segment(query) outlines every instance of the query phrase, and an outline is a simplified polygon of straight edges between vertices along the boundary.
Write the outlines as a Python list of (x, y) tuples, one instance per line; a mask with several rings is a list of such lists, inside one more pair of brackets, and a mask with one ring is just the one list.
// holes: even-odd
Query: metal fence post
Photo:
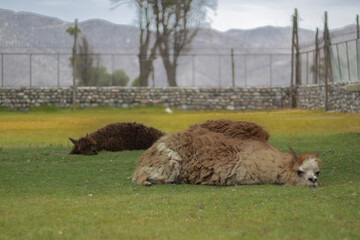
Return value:
[(306, 83), (309, 84), (309, 83), (308, 80), (309, 82), (308, 76), (309, 78), (309, 70), (308, 72), (309, 66), (309, 52), (307, 52), (306, 55), (307, 60), (305, 61), (307, 61), (306, 66)]
[(234, 60), (234, 50), (235, 49), (231, 48), (231, 60), (232, 64), (231, 62), (232, 66), (231, 64), (232, 72), (232, 87), (235, 87), (235, 75)]
[(272, 54), (270, 54), (269, 57), (269, 65), (270, 69), (269, 71), (270, 77), (269, 75), (270, 85), (271, 88), (272, 84)]
[(247, 86), (247, 66), (246, 61), (247, 63), (246, 59), (247, 61), (247, 55), (244, 55), (244, 83), (246, 88)]
[(61, 54), (57, 53), (57, 84), (59, 88), (60, 86), (60, 55)]
[(359, 51), (359, 42), (360, 40), (358, 39), (354, 40), (356, 41), (356, 58), (357, 74), (357, 78), (359, 82), (360, 80), (360, 66)]
[(221, 87), (221, 66), (220, 57), (221, 57), (218, 53), (218, 87)]
[(348, 42), (346, 42), (346, 51), (347, 61), (348, 75), (348, 80), (351, 81), (350, 66), (349, 61), (348, 46)]
[(192, 57), (192, 84), (194, 88), (195, 86), (195, 69), (196, 71), (195, 66), (195, 54), (193, 54)]
[(111, 82), (111, 86), (114, 86), (114, 69), (115, 71), (114, 67), (115, 69), (114, 64), (114, 54), (111, 54), (111, 60), (112, 74)]
[(31, 88), (32, 86), (32, 55), (30, 52), (29, 57), (29, 84)]
[(340, 58), (339, 53), (338, 44), (336, 44), (337, 53), (338, 63), (339, 73), (340, 81), (341, 83), (343, 79), (342, 78), (342, 73), (341, 69)]
[(1, 73), (2, 87), (4, 87), (4, 55), (5, 54), (1, 53)]

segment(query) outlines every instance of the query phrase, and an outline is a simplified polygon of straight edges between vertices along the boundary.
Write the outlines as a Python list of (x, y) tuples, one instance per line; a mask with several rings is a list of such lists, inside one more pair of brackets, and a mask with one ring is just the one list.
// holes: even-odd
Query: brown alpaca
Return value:
[(298, 157), (290, 147), (291, 154), (281, 152), (269, 145), (267, 141), (269, 135), (262, 127), (255, 123), (226, 120), (211, 120), (204, 123), (191, 126), (187, 130), (170, 134), (161, 138), (139, 158), (138, 163), (132, 177), (134, 183), (147, 186), (159, 183), (183, 183), (212, 185), (271, 184), (313, 186), (318, 186), (317, 178), (320, 171), (320, 160), (318, 154), (314, 155), (305, 154)]
[(69, 139), (73, 142), (74, 146), (69, 154), (76, 154), (93, 155), (97, 153), (102, 150), (112, 151), (133, 150), (147, 149), (157, 140), (165, 134), (157, 129), (151, 127), (147, 127), (141, 124), (125, 122), (126, 123), (116, 123), (110, 124), (104, 127), (99, 129), (91, 134), (77, 140), (70, 138)]

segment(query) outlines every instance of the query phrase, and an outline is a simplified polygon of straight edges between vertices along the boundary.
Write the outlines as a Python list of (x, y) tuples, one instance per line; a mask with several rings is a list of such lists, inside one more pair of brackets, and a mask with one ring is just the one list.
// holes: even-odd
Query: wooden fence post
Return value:
[(356, 21), (357, 25), (356, 30), (357, 28), (356, 32), (357, 30), (357, 39), (360, 39), (360, 35), (359, 22), (359, 15), (356, 15)]
[(1, 53), (1, 86), (4, 87), (4, 53)]
[(319, 30), (320, 29), (316, 28), (315, 41), (315, 48), (314, 65), (313, 82), (315, 84), (319, 83), (318, 82), (318, 76), (319, 68), (318, 70), (319, 64), (318, 66), (319, 60), (319, 45), (318, 36)]
[(290, 91), (290, 95), (289, 108), (294, 108), (296, 105), (294, 90), (294, 49), (296, 50), (295, 63), (295, 85), (297, 86), (301, 84), (300, 75), (300, 57), (298, 39), (298, 20), (297, 22), (298, 17), (298, 13), (296, 8), (295, 7), (295, 12), (293, 16), (293, 26), (292, 37), (291, 58), (291, 70)]
[(72, 100), (73, 104), (72, 109), (75, 110), (76, 110), (76, 98), (77, 94), (76, 79), (76, 64), (77, 46), (78, 28), (78, 21), (79, 20), (75, 19), (74, 37), (74, 41), (72, 53), (73, 55), (73, 98)]
[(356, 26), (357, 32), (356, 47), (356, 56), (357, 62), (356, 60), (357, 64), (357, 78), (359, 82), (360, 80), (360, 63), (359, 48), (360, 34), (359, 19), (359, 15), (356, 15), (356, 21), (357, 27)]
[(234, 50), (235, 49), (231, 48), (231, 53), (232, 69), (232, 87), (235, 87), (235, 75), (234, 60)]
[(330, 48), (330, 44), (331, 44), (329, 31), (328, 28), (328, 16), (326, 11), (325, 10), (324, 25), (324, 36), (323, 34), (324, 42), (324, 50), (325, 70), (325, 77), (324, 96), (324, 111), (328, 111), (329, 110), (328, 101), (328, 91), (329, 91), (328, 87), (328, 83), (329, 79), (332, 79), (331, 74), (331, 69)]
[(296, 67), (296, 76), (295, 80), (296, 86), (302, 85), (301, 84), (301, 73), (300, 56), (299, 46), (298, 33), (298, 12), (296, 8), (295, 11), (295, 18), (294, 16), (295, 25), (294, 23), (295, 29), (295, 43), (294, 48), (295, 46), (296, 53), (295, 57), (296, 57), (295, 61)]
[(294, 28), (293, 26), (292, 36), (291, 53), (291, 71), (290, 86), (289, 107), (289, 108), (293, 108), (293, 90), (294, 74)]

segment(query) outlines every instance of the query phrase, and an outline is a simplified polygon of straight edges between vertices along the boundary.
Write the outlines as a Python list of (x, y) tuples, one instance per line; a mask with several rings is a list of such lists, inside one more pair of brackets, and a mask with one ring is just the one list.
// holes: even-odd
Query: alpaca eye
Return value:
[(320, 174), (320, 171), (319, 171), (314, 174), (317, 176)]
[(299, 176), (303, 174), (304, 172), (305, 171), (298, 170), (297, 173)]

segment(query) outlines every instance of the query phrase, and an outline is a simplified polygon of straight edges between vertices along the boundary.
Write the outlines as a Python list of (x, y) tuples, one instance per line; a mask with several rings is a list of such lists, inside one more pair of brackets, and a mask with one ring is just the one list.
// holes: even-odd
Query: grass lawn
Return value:
[[(247, 112), (245, 113), (223, 112), (179, 112), (169, 115), (162, 109), (141, 109), (96, 109), (73, 112), (68, 110), (20, 112), (0, 112), (0, 239), (309, 239), (360, 239), (360, 114), (327, 113), (307, 111)], [(67, 137), (77, 138), (93, 131), (111, 122), (124, 121), (134, 121), (158, 128), (166, 132), (182, 130), (195, 123), (218, 118), (253, 121), (263, 125), (271, 134), (270, 143), (277, 148), (286, 152), (288, 144), (301, 153), (321, 151), (322, 165), (318, 188), (276, 186), (272, 185), (221, 187), (188, 185), (141, 187), (131, 183), (131, 175), (138, 157), (144, 151), (103, 152), (96, 156), (66, 155), (71, 146)]]

